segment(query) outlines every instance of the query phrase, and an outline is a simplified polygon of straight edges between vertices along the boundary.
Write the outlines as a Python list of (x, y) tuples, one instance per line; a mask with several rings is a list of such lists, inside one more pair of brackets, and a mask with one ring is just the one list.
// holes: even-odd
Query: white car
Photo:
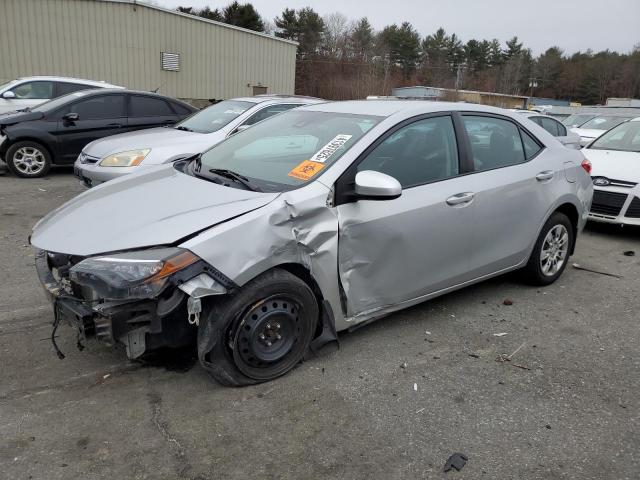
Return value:
[(97, 81), (65, 77), (41, 76), (21, 78), (11, 81), (0, 86), (0, 114), (12, 111), (21, 110), (34, 107), (52, 99), (77, 91), (82, 90), (101, 88), (125, 88), (120, 86), (114, 85), (101, 81)]
[(580, 141), (580, 136), (575, 133), (568, 131), (565, 125), (548, 115), (536, 111), (514, 110), (540, 126), (556, 138), (568, 148), (579, 149), (581, 148)]
[(640, 225), (640, 116), (614, 127), (582, 150), (585, 156), (592, 164), (592, 170), (591, 174), (594, 187), (594, 195), (589, 216), (591, 220), (610, 223), (632, 225)]
[(258, 95), (251, 97), (237, 98), (220, 102), (195, 113), (182, 121), (174, 125), (115, 135), (89, 143), (82, 151), (74, 165), (74, 173), (88, 188), (112, 179), (162, 164), (169, 163), (198, 154), (210, 148), (231, 135), (271, 116), (299, 106), (325, 102), (311, 97), (275, 95)]
[(573, 128), (570, 130), (580, 136), (580, 143), (582, 147), (587, 145), (610, 129), (632, 118), (628, 116), (612, 115), (599, 115), (586, 122), (578, 128)]

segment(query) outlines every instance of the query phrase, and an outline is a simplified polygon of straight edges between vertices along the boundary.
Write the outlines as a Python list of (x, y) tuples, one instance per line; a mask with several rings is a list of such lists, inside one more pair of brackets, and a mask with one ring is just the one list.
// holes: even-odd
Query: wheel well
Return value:
[(567, 216), (571, 223), (573, 230), (573, 241), (570, 250), (570, 254), (574, 253), (577, 236), (578, 225), (578, 221), (579, 217), (578, 211), (574, 205), (570, 203), (565, 203), (558, 207), (555, 211), (560, 212)]
[(320, 313), (320, 318), (318, 322), (314, 338), (322, 332), (322, 307), (324, 298), (320, 289), (317, 283), (311, 274), (311, 273), (304, 265), (293, 263), (288, 263), (284, 264), (278, 265), (273, 268), (279, 268), (284, 270), (299, 278), (307, 284), (311, 289), (316, 299)]

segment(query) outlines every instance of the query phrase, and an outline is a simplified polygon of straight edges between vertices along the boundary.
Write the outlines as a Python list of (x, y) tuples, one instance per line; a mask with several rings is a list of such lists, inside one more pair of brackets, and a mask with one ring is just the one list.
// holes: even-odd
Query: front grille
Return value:
[(591, 209), (591, 213), (596, 214), (615, 217), (619, 214), (626, 200), (627, 195), (622, 193), (604, 191), (595, 189)]
[(636, 197), (634, 197), (625, 214), (625, 217), (634, 218), (640, 218), (640, 198)]
[(82, 152), (79, 157), (80, 163), (85, 164), (93, 164), (97, 163), (100, 159), (98, 157), (94, 157), (86, 154)]

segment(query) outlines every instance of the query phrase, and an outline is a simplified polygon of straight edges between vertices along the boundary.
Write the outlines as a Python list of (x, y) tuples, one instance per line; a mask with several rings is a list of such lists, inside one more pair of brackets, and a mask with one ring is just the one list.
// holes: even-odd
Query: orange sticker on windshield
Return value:
[(310, 179), (326, 166), (325, 164), (308, 160), (305, 160), (294, 168), (287, 175), (304, 181), (308, 181)]

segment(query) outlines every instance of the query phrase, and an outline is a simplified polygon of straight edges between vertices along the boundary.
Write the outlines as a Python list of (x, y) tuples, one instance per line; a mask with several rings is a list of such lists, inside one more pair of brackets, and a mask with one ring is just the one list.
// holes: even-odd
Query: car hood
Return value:
[(4, 125), (3, 126), (16, 124), (21, 122), (37, 120), (42, 118), (45, 116), (42, 112), (20, 111), (22, 112), (15, 111), (11, 112), (0, 114), (0, 125)]
[(571, 131), (577, 134), (581, 137), (592, 138), (597, 138), (603, 134), (606, 130), (592, 129), (573, 128)]
[(612, 179), (640, 183), (640, 153), (634, 152), (607, 150), (583, 149), (582, 152), (585, 156), (592, 164), (592, 168), (591, 177), (603, 176)]
[(35, 225), (31, 238), (32, 245), (40, 249), (61, 253), (84, 256), (129, 249), (172, 244), (189, 235), (261, 207), (278, 197), (279, 193), (262, 193), (226, 187), (179, 172), (170, 164), (145, 173), (138, 173), (108, 182), (85, 192), (50, 213)]
[(207, 147), (217, 143), (221, 134), (219, 131), (211, 134), (206, 134), (185, 131), (167, 127), (155, 128), (124, 133), (103, 138), (90, 143), (82, 151), (91, 157), (103, 158), (111, 154), (131, 150), (147, 148), (153, 149), (170, 149), (176, 153), (199, 153)]

